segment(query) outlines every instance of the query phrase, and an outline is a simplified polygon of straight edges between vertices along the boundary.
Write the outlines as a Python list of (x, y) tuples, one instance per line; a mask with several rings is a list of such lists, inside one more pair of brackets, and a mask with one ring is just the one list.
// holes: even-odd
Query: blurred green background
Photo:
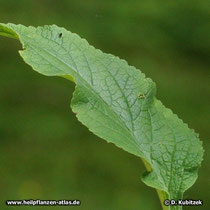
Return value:
[[(140, 180), (140, 176), (145, 170), (141, 160), (108, 143), (89, 132), (87, 128), (77, 121), (69, 106), (75, 84), (61, 78), (45, 77), (31, 70), (29, 66), (24, 63), (16, 51), (22, 47), (16, 40), (0, 37), (0, 168), (0, 209), (69, 209), (73, 208), (85, 210), (159, 210), (161, 207), (155, 190), (144, 185)], [(201, 199), (205, 202), (203, 207), (184, 207), (184, 209), (209, 209), (210, 170), (209, 166), (210, 158), (210, 143), (207, 139), (210, 133), (209, 124), (209, 62), (208, 57), (210, 52), (209, 25), (209, 2), (193, 0), (189, 1), (137, 0), (124, 1), (114, 0), (101, 1), (93, 0), (84, 1), (80, 0), (17, 0), (0, 0), (0, 22), (6, 22), (20, 23), (26, 25), (35, 25), (56, 24), (74, 32), (87, 39), (92, 45), (102, 50), (119, 56), (138, 68), (156, 82), (158, 90), (157, 95), (162, 102), (199, 133), (205, 148), (205, 159), (199, 172), (199, 177), (194, 186), (185, 192), (184, 197), (191, 199)], [(29, 207), (25, 206), (13, 207), (6, 207), (5, 200), (10, 199), (31, 199), (79, 199), (82, 203), (80, 207)]]

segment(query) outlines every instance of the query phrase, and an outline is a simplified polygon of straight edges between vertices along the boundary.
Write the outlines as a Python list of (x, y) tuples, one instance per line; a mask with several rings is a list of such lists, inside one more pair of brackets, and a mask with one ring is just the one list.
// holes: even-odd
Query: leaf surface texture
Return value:
[(164, 106), (156, 97), (156, 86), (154, 82), (133, 66), (129, 66), (126, 61), (110, 54), (106, 54), (90, 45), (86, 40), (81, 38), (77, 35), (55, 25), (35, 28), (35, 27), (26, 27), (22, 25), (6, 24), (0, 24), (0, 35), (11, 37), (19, 39), (23, 46), (23, 50), (19, 52), (25, 62), (31, 66), (36, 71), (47, 76), (60, 76), (75, 82), (76, 84), (75, 90), (71, 104), (72, 110), (77, 114), (77, 118), (95, 134), (109, 142), (111, 142), (128, 152), (140, 157), (150, 166), (150, 171), (142, 175), (142, 180), (148, 185), (167, 193), (169, 198), (174, 199), (182, 198), (183, 192), (191, 186), (195, 181), (197, 177), (197, 172), (202, 160), (203, 152), (202, 145), (196, 133), (192, 130), (169, 109)]

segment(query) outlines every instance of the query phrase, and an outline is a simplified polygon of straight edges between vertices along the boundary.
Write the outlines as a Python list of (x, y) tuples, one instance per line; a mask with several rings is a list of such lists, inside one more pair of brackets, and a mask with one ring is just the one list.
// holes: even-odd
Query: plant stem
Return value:
[(168, 196), (166, 192), (156, 189), (160, 202), (163, 210), (168, 210), (171, 208), (168, 206), (164, 205), (164, 200), (168, 199)]
[[(168, 194), (166, 192), (156, 189), (160, 202), (163, 210), (170, 210), (170, 207), (169, 206), (165, 206), (164, 204), (164, 200), (169, 199), (168, 196)], [(150, 165), (146, 160), (142, 159), (145, 166), (148, 172), (150, 172), (152, 169)]]

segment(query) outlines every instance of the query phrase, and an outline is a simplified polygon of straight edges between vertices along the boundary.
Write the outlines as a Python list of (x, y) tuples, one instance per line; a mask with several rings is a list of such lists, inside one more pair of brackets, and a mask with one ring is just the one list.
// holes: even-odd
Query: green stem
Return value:
[(163, 210), (168, 210), (171, 208), (168, 206), (164, 205), (164, 201), (169, 198), (168, 197), (168, 196), (166, 192), (156, 189), (160, 202)]
[(7, 28), (9, 27), (4, 26), (2, 26), (6, 24), (1, 24), (0, 31), (0, 36), (3, 36), (16, 39), (20, 39), (19, 38), (16, 32), (11, 29)]
[[(170, 207), (169, 206), (165, 206), (164, 204), (164, 200), (169, 199), (168, 196), (168, 194), (166, 192), (156, 189), (160, 202), (163, 210), (170, 210)], [(152, 169), (150, 165), (146, 160), (142, 159), (145, 166), (148, 172), (150, 172)]]

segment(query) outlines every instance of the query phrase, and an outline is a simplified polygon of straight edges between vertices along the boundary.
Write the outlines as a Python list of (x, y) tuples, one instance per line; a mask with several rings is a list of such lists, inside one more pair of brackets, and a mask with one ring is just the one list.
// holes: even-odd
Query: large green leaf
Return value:
[[(113, 143), (126, 151), (142, 158), (148, 170), (142, 177), (144, 183), (159, 190), (161, 194), (170, 199), (179, 199), (183, 197), (183, 192), (191, 186), (195, 181), (197, 177), (197, 172), (202, 160), (203, 152), (202, 146), (197, 134), (179, 119), (171, 110), (166, 108), (156, 97), (156, 86), (154, 82), (134, 67), (127, 64), (127, 62), (113, 55), (104, 53), (89, 45), (87, 41), (81, 38), (77, 35), (55, 25), (35, 28), (35, 27), (26, 27), (22, 25), (6, 24), (0, 24), (0, 35), (11, 37), (19, 39), (23, 46), (23, 50), (20, 53), (26, 63), (30, 65), (35, 71), (48, 76), (61, 76), (76, 82), (76, 89), (73, 96), (71, 107), (76, 114), (78, 119), (94, 133), (109, 142)], [(182, 207), (172, 207), (178, 209)]]

